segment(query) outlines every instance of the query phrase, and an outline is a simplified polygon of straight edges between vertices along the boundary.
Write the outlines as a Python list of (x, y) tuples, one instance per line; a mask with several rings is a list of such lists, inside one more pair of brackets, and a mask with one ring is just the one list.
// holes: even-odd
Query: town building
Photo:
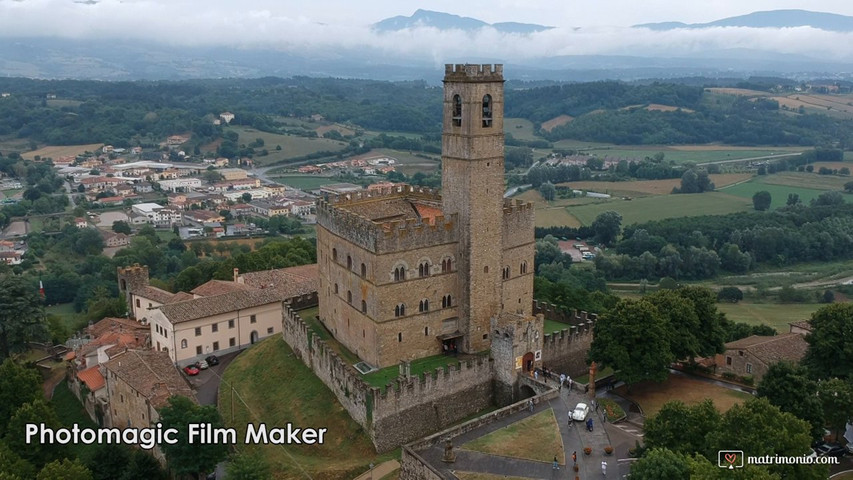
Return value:
[(224, 180), (228, 181), (244, 179), (248, 177), (246, 170), (239, 168), (224, 168), (217, 171), (222, 175)]
[(793, 363), (799, 363), (805, 355), (808, 345), (802, 333), (786, 333), (773, 336), (761, 336), (755, 335), (724, 344), (725, 352), (716, 356), (716, 373), (730, 373), (742, 377), (752, 377), (755, 383), (759, 382), (772, 364), (782, 361), (787, 361)]
[(200, 179), (194, 178), (176, 178), (174, 179), (161, 180), (157, 182), (163, 191), (172, 192), (186, 192), (195, 189), (201, 188), (202, 183)]

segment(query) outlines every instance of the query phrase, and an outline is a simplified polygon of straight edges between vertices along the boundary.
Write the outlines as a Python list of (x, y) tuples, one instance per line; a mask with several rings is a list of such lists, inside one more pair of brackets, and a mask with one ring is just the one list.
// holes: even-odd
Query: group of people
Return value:
[(558, 376), (552, 371), (543, 365), (542, 369), (538, 368), (533, 369), (533, 377), (537, 380), (541, 377), (544, 383), (547, 383), (549, 378), (559, 378), (559, 383), (558, 390), (562, 391), (563, 386), (566, 385), (570, 391), (573, 385), (573, 381), (570, 376), (563, 373)]
[[(553, 470), (559, 470), (559, 464), (557, 456), (555, 454), (553, 461)], [(607, 462), (602, 460), (601, 465), (602, 474), (606, 477)], [(574, 451), (571, 457), (574, 465), (577, 466), (577, 451)]]

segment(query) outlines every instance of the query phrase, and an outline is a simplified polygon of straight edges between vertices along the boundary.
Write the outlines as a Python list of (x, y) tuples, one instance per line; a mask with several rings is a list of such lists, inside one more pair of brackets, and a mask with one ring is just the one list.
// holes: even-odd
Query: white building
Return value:
[(181, 210), (171, 207), (165, 207), (155, 203), (142, 203), (131, 206), (133, 213), (146, 218), (148, 223), (160, 226), (168, 226), (182, 222)]
[(179, 179), (167, 180), (161, 180), (157, 182), (164, 191), (176, 192), (180, 190), (184, 191), (188, 191), (193, 189), (200, 188), (202, 183), (200, 179), (194, 178), (177, 178)]

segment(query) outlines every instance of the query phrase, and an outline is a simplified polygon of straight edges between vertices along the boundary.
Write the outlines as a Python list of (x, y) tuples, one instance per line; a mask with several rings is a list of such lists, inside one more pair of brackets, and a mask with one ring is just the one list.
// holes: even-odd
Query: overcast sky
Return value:
[[(0, 36), (53, 36), (73, 38), (102, 38), (156, 40), (177, 45), (217, 45), (302, 50), (317, 46), (325, 49), (371, 47), (399, 55), (429, 55), (438, 60), (451, 54), (495, 56), (507, 59), (565, 54), (636, 54), (643, 52), (689, 55), (693, 51), (733, 48), (760, 49), (838, 59), (853, 59), (853, 35), (819, 31), (809, 28), (766, 30), (735, 28), (666, 32), (627, 32), (626, 27), (638, 23), (672, 21), (699, 23), (761, 10), (782, 9), (805, 9), (853, 16), (853, 0), (641, 0), (435, 0), (431, 1), (389, 0), (101, 0), (96, 3), (70, 0), (0, 0)], [(369, 29), (369, 25), (390, 16), (410, 15), (419, 8), (473, 17), (492, 23), (510, 21), (545, 24), (559, 28), (522, 38), (485, 30), (473, 36), (424, 29), (379, 35)]]

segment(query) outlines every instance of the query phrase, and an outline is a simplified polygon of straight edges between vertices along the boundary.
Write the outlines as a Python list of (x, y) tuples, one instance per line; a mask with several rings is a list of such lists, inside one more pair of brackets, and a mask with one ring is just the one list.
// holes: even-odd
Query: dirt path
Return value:
[(396, 460), (390, 460), (379, 465), (357, 477), (353, 480), (378, 480), (400, 468), (400, 463)]

